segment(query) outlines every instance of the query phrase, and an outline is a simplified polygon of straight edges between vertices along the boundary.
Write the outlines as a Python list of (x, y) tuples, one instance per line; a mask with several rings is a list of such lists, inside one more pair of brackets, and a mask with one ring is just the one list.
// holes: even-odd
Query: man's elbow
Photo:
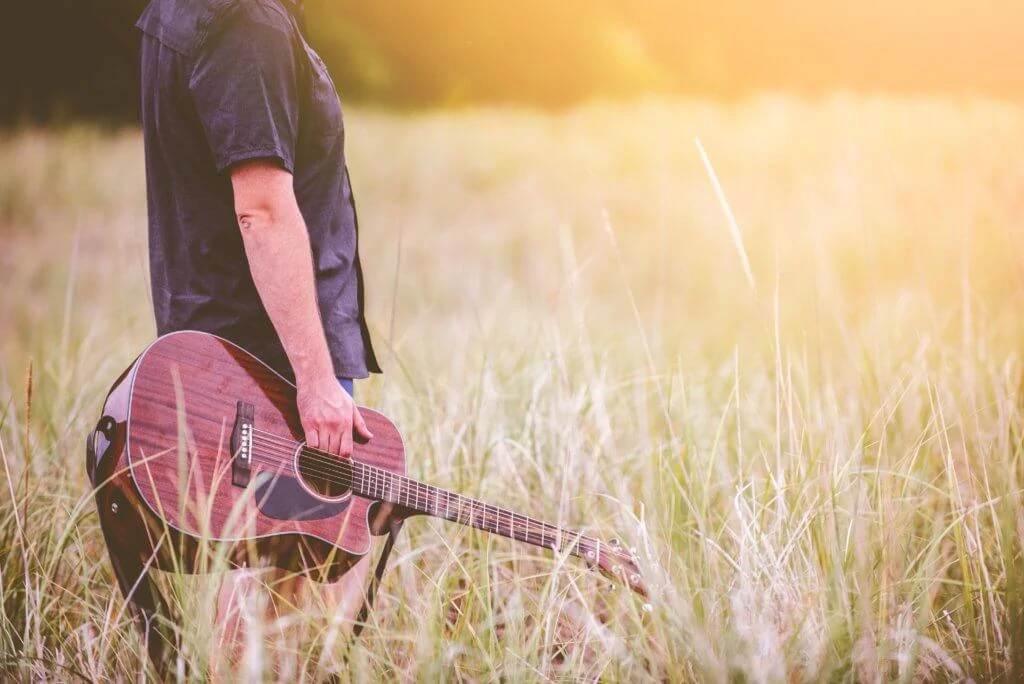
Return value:
[(269, 208), (260, 208), (248, 206), (241, 206), (236, 204), (235, 211), (237, 224), (244, 237), (259, 234), (279, 223), (279, 221), (275, 221), (273, 211)]
[(231, 174), (236, 220), (243, 235), (252, 234), (286, 224), (298, 209), (294, 194), (291, 174), (277, 166), (266, 162), (254, 162), (241, 165), (231, 170)]

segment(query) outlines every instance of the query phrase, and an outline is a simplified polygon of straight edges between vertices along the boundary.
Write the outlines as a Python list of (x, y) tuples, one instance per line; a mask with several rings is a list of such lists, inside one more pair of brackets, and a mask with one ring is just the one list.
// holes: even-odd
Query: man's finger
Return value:
[(351, 429), (341, 431), (341, 447), (339, 452), (341, 456), (346, 457), (351, 456), (353, 448), (353, 442)]
[(367, 426), (358, 408), (354, 406), (353, 411), (353, 424), (356, 431), (365, 439), (372, 439), (373, 435)]
[(341, 442), (339, 435), (332, 431), (327, 433), (325, 450), (332, 454), (338, 454), (338, 452)]
[(314, 449), (320, 449), (320, 443), (319, 434), (316, 429), (310, 429), (305, 431), (306, 440), (307, 446), (308, 446)]

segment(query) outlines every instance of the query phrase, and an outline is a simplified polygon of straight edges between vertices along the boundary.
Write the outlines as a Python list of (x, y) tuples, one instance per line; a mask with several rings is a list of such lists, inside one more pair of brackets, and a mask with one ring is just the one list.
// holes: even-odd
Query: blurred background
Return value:
[[(766, 90), (816, 95), (836, 89), (923, 94), (973, 94), (1017, 98), (1024, 93), (1024, 41), (1020, 41), (1024, 5), (1004, 0), (976, 3), (968, 0), (902, 1), (779, 0), (772, 2), (665, 0), (618, 2), (607, 0), (525, 0), (516, 3), (408, 0), (357, 2), (350, 0), (307, 0), (311, 41), (327, 62), (344, 100), (407, 107), (511, 103), (557, 108), (595, 97), (620, 99), (651, 92), (731, 98)], [(118, 122), (136, 120), (138, 34), (132, 27), (146, 0), (34, 0), (20, 3), (0, 46), (0, 121), (59, 121), (81, 117)]]

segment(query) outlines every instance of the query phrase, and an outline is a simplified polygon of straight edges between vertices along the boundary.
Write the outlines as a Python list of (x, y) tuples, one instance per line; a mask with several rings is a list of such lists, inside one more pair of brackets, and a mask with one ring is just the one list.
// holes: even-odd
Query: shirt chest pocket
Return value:
[(317, 152), (334, 146), (341, 138), (343, 141), (344, 127), (342, 110), (336, 89), (321, 58), (307, 44), (304, 48), (308, 58), (309, 68), (308, 85), (304, 105), (300, 113), (300, 137), (307, 142), (303, 147), (310, 148), (310, 152)]

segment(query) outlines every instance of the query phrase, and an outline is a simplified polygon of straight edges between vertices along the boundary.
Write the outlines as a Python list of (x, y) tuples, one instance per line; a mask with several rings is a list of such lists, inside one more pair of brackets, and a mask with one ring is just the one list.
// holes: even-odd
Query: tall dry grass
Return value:
[[(766, 97), (735, 105), (663, 101), (590, 106), (555, 116), (509, 110), (401, 116), (358, 110), (349, 117), (350, 162), (360, 209), (370, 317), (387, 375), (358, 385), (360, 399), (390, 415), (405, 432), (413, 476), (637, 546), (655, 592), (652, 613), (569, 561), (437, 521), (415, 519), (406, 526), (372, 624), (352, 649), (343, 679), (838, 681), (1016, 679), (1023, 675), (1021, 474), (1022, 210), (1024, 110), (1004, 104), (839, 97), (812, 102)], [(136, 132), (20, 131), (0, 139), (0, 450), (4, 496), (0, 498), (0, 673), (17, 679), (140, 679), (147, 670), (141, 646), (112, 582), (83, 468), (82, 444), (108, 384), (153, 335), (145, 263), (145, 203), (141, 140)], [(341, 642), (313, 599), (303, 612), (286, 618), (306, 630), (256, 620), (280, 653), (281, 677), (313, 681), (338, 664)], [(212, 611), (213, 581), (172, 581), (175, 598), (188, 608), (184, 652), (198, 678), (217, 647)], [(750, 267), (750, 280), (693, 138), (703, 142), (735, 216)], [(237, 677), (247, 679), (270, 665), (255, 636)]]

